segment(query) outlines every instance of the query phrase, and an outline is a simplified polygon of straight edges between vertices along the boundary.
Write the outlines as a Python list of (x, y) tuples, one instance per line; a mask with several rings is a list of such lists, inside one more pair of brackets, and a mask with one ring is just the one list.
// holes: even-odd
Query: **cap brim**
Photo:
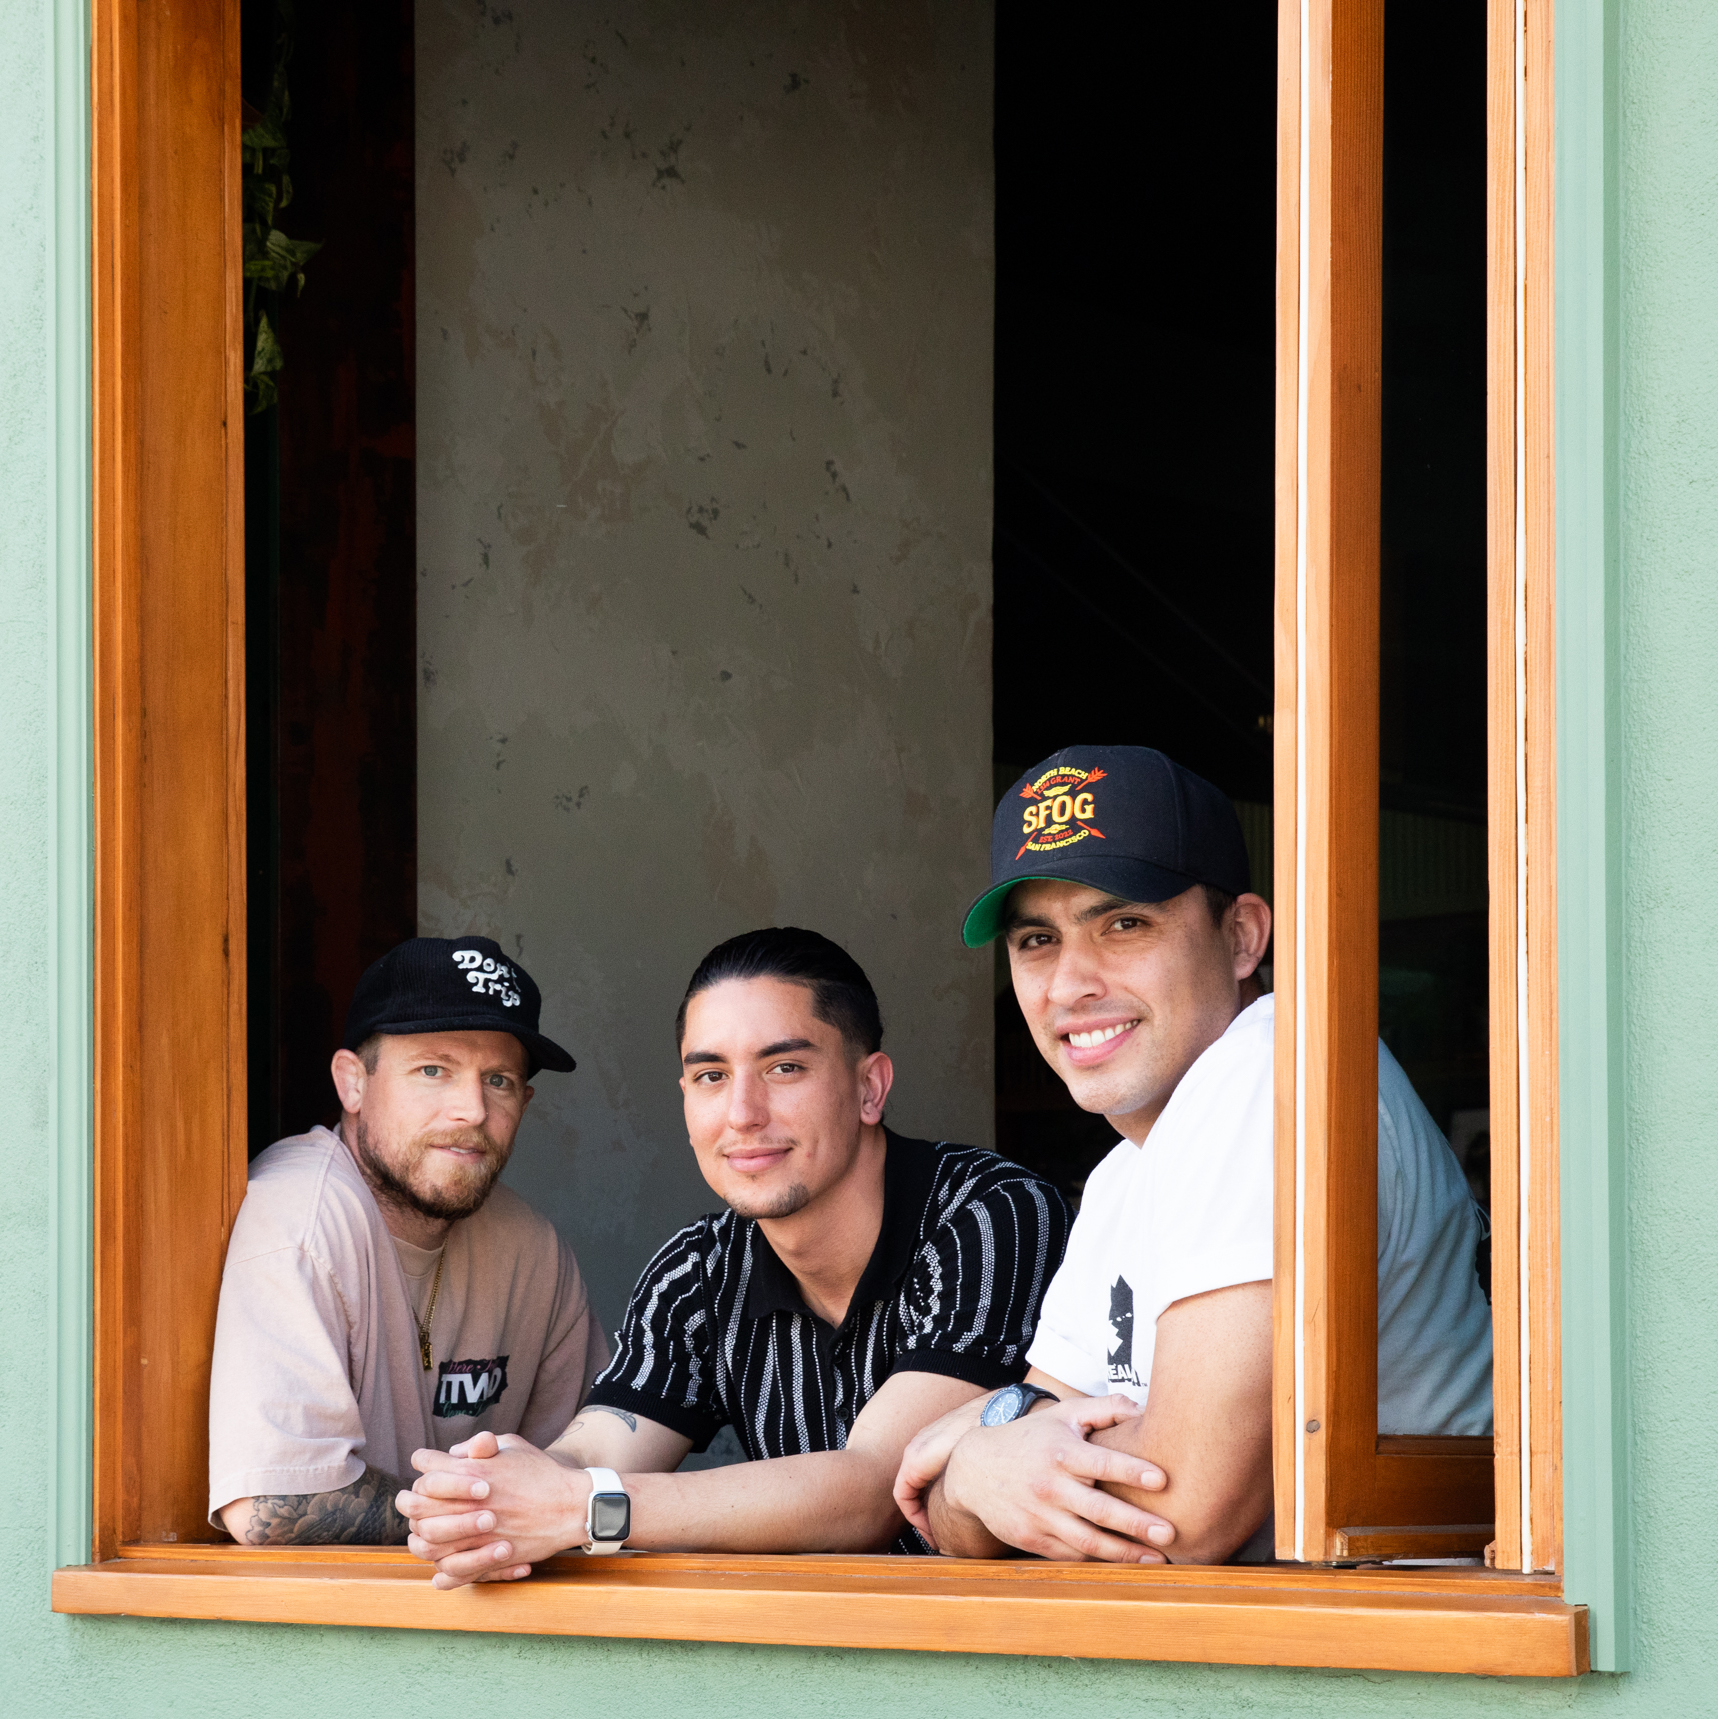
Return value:
[(545, 1069), (556, 1072), (572, 1072), (576, 1066), (574, 1059), (565, 1049), (543, 1035), (525, 1029), (499, 1025), (492, 1015), (479, 1016), (447, 1016), (424, 1020), (380, 1024), (373, 1029), (374, 1033), (389, 1036), (401, 1036), (454, 1031), (506, 1031), (518, 1039), (527, 1049), (533, 1073)]
[(1020, 885), (1032, 881), (1074, 882), (1143, 904), (1170, 900), (1194, 886), (1199, 880), (1148, 862), (1099, 854), (1069, 862), (1066, 866), (1037, 871), (996, 884), (975, 900), (964, 919), (962, 938), (967, 947), (976, 949), (991, 943), (1004, 929), (1007, 896)]

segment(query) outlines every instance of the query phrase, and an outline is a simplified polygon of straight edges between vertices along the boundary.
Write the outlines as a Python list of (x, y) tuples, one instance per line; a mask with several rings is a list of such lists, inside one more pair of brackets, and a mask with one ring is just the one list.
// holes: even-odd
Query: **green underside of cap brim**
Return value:
[(1009, 894), (1021, 884), (1032, 881), (1068, 881), (1049, 874), (1035, 874), (1011, 879), (988, 890), (970, 908), (963, 926), (962, 936), (965, 946), (975, 949), (989, 945), (1003, 930), (1004, 904)]

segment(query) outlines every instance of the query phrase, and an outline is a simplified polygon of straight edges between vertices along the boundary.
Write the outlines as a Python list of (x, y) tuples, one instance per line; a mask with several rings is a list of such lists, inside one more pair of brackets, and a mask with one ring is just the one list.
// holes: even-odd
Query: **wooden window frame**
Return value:
[[(1542, 1570), (1132, 1567), (849, 1557), (629, 1556), (554, 1560), (529, 1582), (438, 1594), (417, 1562), (394, 1550), (256, 1549), (205, 1542), (205, 1406), (220, 1258), (245, 1185), (243, 500), (237, 0), (186, 0), (171, 10), (96, 0), (91, 54), (95, 761), (95, 1309), (94, 1526), (91, 1562), (54, 1573), (54, 1609), (84, 1613), (1553, 1676), (1586, 1670), (1586, 1608), (1565, 1604), (1557, 1571), (1554, 898), (1518, 883), (1550, 875), (1550, 686), (1549, 12), (1493, 0), (1492, 132), (1491, 227), (1493, 832), (1493, 933), (1494, 1067), (1521, 1071), (1494, 1155), (1499, 1379), (1496, 1467), (1499, 1558)], [(1472, 1454), (1375, 1438), (1375, 1282), (1322, 1244), (1331, 1227), (1370, 1236), (1375, 979), (1380, 0), (1283, 0), (1280, 12), (1277, 757), (1278, 829), (1279, 1084), (1275, 1448), (1280, 1538), (1309, 1563), (1438, 1550), (1412, 1500), (1475, 1468)]]

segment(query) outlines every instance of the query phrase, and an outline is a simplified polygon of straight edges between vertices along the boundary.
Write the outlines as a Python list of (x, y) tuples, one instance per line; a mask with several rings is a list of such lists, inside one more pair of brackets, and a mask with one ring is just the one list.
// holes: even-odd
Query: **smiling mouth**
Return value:
[(1097, 1048), (1138, 1026), (1141, 1022), (1136, 1018), (1104, 1028), (1073, 1032), (1063, 1035), (1065, 1041), (1071, 1048), (1086, 1049)]

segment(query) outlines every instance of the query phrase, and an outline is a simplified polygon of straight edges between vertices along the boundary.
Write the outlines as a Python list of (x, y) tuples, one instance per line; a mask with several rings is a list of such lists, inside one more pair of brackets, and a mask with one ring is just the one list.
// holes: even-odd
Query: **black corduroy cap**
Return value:
[(538, 1031), (542, 996), (534, 980), (491, 939), (470, 936), (456, 939), (415, 938), (402, 943), (372, 964), (358, 981), (346, 1019), (344, 1048), (355, 1051), (370, 1037), (469, 1030), (501, 1031), (512, 1034), (526, 1047), (529, 1061), (528, 1078), (542, 1068), (567, 1073), (576, 1066), (568, 1051)]
[(1142, 904), (1168, 900), (1201, 883), (1238, 896), (1250, 888), (1249, 862), (1238, 816), (1223, 791), (1154, 749), (1134, 746), (1073, 746), (1032, 767), (1004, 796), (994, 814), (991, 862), (992, 885), (968, 910), (962, 936), (968, 947), (981, 947), (1001, 933), (1007, 897), (1015, 886), (1029, 880), (1072, 881)]

